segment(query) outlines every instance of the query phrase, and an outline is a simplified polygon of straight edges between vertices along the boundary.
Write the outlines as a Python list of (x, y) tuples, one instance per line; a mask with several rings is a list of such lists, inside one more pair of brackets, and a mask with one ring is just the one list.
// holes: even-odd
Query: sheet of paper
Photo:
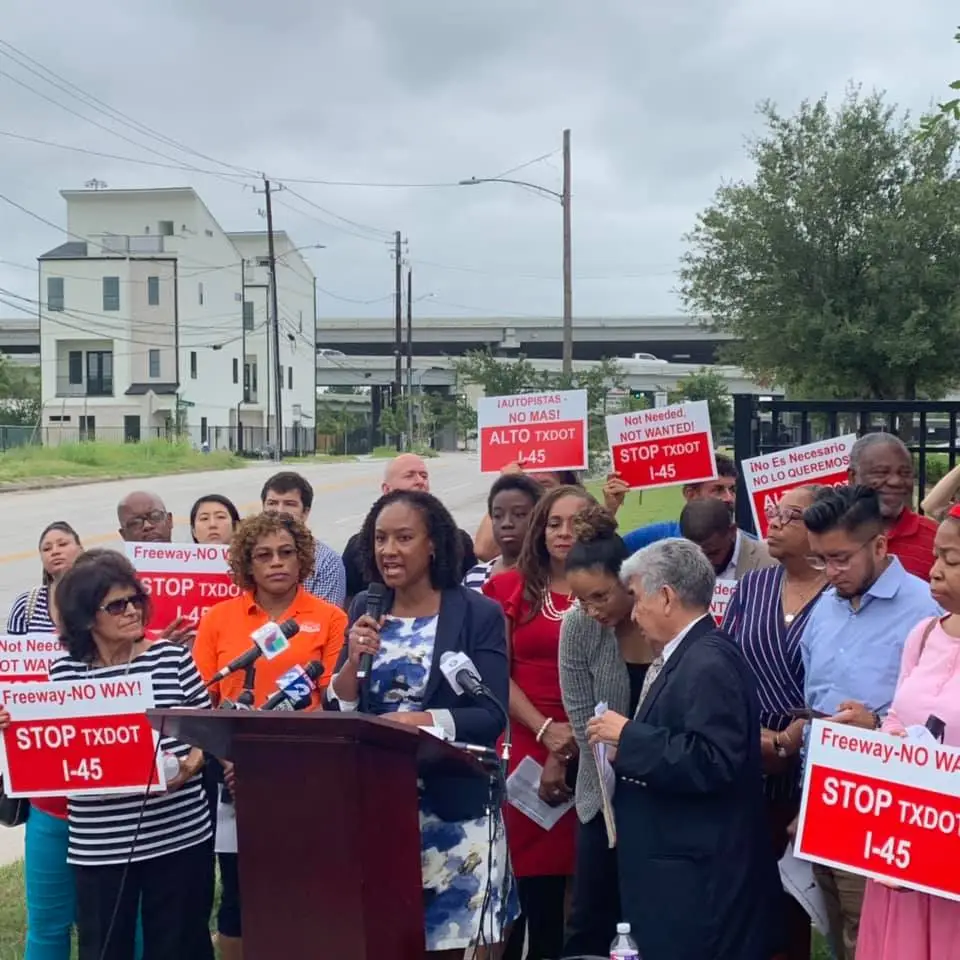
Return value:
[(538, 791), (543, 767), (528, 755), (522, 759), (506, 782), (508, 802), (531, 819), (545, 830), (551, 830), (565, 813), (575, 805), (573, 799), (558, 806), (551, 806), (540, 799)]
[(779, 863), (779, 871), (784, 890), (804, 908), (817, 930), (826, 937), (829, 933), (828, 916), (823, 894), (813, 875), (812, 865), (809, 861), (801, 860), (794, 856), (793, 844), (791, 842)]
[[(613, 849), (616, 845), (616, 828), (612, 805), (614, 795), (616, 779), (615, 772), (610, 761), (610, 751), (607, 745), (602, 743), (592, 746), (593, 755), (598, 771), (602, 799), (601, 808), (607, 835), (609, 848)], [(600, 717), (607, 711), (607, 705), (604, 701), (595, 706), (594, 717)]]
[(219, 799), (217, 810), (217, 816), (215, 846), (215, 853), (237, 853), (237, 837), (236, 814), (235, 806), (231, 803), (227, 804)]

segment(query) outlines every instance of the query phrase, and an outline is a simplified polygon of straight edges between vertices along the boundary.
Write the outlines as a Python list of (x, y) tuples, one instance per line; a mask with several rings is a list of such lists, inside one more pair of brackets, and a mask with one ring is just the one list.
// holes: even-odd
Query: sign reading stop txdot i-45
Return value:
[(716, 468), (707, 401), (696, 401), (605, 417), (613, 469), (634, 489), (700, 482), (716, 477)]
[(16, 797), (125, 793), (164, 788), (165, 784), (156, 749), (156, 736), (144, 712), (154, 706), (154, 691), (148, 676), (99, 680), (0, 685), (0, 704), (10, 713), (11, 721), (1, 738), (0, 765), (7, 794)]
[(531, 471), (579, 470), (587, 468), (587, 394), (584, 389), (549, 393), (532, 393), (509, 396), (480, 398), (477, 405), (481, 472), (497, 472), (514, 462)]
[(715, 587), (710, 609), (711, 614), (718, 625), (722, 623), (729, 603), (737, 587), (737, 580), (719, 579), (715, 582)]
[(54, 634), (47, 633), (37, 634), (21, 635), (0, 635), (0, 683), (9, 682), (36, 682), (48, 680), (50, 665), (56, 660), (64, 656), (65, 651), (58, 637)]
[(898, 885), (960, 901), (960, 754), (960, 749), (941, 746), (931, 740), (914, 740), (822, 721), (814, 721), (809, 737), (807, 762), (795, 850), (797, 856), (870, 877), (894, 881)]
[(148, 626), (151, 632), (161, 631), (180, 616), (195, 623), (210, 608), (223, 600), (238, 596), (241, 590), (232, 582), (228, 569), (227, 547), (223, 545), (136, 543), (127, 542), (126, 548), (127, 555), (151, 597), (152, 615)]
[(757, 457), (746, 459), (741, 462), (741, 473), (747, 492), (756, 528), (762, 539), (766, 537), (769, 523), (766, 517), (766, 509), (777, 505), (783, 494), (790, 490), (807, 485), (835, 485), (847, 483), (850, 452), (857, 438), (855, 433), (836, 438), (787, 449)]

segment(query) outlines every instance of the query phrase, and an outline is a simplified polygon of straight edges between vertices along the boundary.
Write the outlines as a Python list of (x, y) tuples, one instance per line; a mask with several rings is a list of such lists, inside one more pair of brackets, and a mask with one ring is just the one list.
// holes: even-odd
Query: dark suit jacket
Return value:
[[(440, 659), (445, 651), (464, 652), (471, 658), (483, 682), (506, 708), (509, 695), (509, 671), (506, 653), (505, 624), (502, 609), (497, 603), (477, 592), (463, 586), (442, 591), (434, 649), (423, 702), (423, 710), (438, 709), (449, 710), (454, 720), (458, 740), (477, 745), (494, 747), (504, 728), (503, 719), (498, 709), (489, 701), (456, 695), (440, 671)], [(434, 776), (424, 779), (424, 795), (429, 806), (442, 820), (465, 820), (482, 816), (488, 797), (488, 784), (477, 777)], [(367, 606), (365, 589), (353, 601), (349, 614), (351, 626), (362, 614)], [(374, 716), (384, 712), (382, 700), (372, 693), (364, 698), (364, 710)], [(339, 710), (339, 702), (325, 694), (323, 705), (325, 709)], [(345, 642), (336, 670), (340, 670), (350, 652)], [(388, 593), (384, 610), (389, 613), (393, 596)]]
[(624, 919), (630, 922), (644, 960), (769, 960), (777, 950), (773, 935), (780, 883), (769, 839), (762, 790), (759, 713), (753, 677), (736, 644), (706, 616), (692, 627), (668, 660), (633, 719), (623, 729), (615, 762), (617, 780), (614, 802), (618, 832), (618, 858)]

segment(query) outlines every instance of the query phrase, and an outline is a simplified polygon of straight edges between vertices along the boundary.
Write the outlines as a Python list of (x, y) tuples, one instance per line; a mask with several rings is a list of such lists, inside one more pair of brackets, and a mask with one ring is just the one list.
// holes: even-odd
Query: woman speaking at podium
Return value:
[[(360, 551), (370, 579), (387, 587), (381, 620), (366, 615), (367, 591), (359, 593), (351, 607), (349, 637), (324, 700), (327, 709), (356, 710), (360, 704), (359, 664), (364, 653), (374, 657), (364, 698), (367, 711), (398, 723), (441, 728), (450, 738), (493, 748), (505, 724), (495, 704), (456, 695), (440, 670), (440, 659), (448, 650), (468, 654), (486, 686), (505, 705), (509, 688), (503, 615), (496, 604), (461, 584), (461, 540), (452, 517), (437, 498), (419, 491), (393, 491), (380, 498), (367, 516), (361, 534)], [(466, 947), (501, 942), (503, 925), (512, 919), (505, 839), (501, 828), (497, 832), (491, 859), (486, 810), (488, 795), (486, 783), (434, 776), (420, 783), (420, 816), (426, 947), (430, 960), (461, 960)]]

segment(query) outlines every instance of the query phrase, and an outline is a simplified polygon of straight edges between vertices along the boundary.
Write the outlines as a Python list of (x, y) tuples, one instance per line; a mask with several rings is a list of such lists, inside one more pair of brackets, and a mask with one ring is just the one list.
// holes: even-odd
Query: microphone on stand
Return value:
[[(379, 623), (380, 617), (382, 616), (386, 592), (386, 588), (382, 583), (372, 582), (367, 587), (365, 614)], [(374, 656), (368, 652), (361, 655), (357, 673), (357, 679), (362, 682), (368, 680)]]
[(254, 643), (247, 651), (232, 660), (217, 672), (205, 686), (209, 687), (218, 683), (238, 670), (245, 670), (262, 656), (266, 656), (268, 660), (290, 648), (289, 640), (299, 632), (300, 627), (294, 620), (290, 619), (280, 624), (269, 622), (251, 633), (250, 638)]
[(295, 666), (279, 677), (277, 681), (278, 690), (266, 700), (259, 711), (292, 710), (302, 709), (309, 705), (311, 697), (316, 687), (315, 681), (323, 674), (324, 666), (321, 661), (314, 660), (307, 663), (305, 667)]

